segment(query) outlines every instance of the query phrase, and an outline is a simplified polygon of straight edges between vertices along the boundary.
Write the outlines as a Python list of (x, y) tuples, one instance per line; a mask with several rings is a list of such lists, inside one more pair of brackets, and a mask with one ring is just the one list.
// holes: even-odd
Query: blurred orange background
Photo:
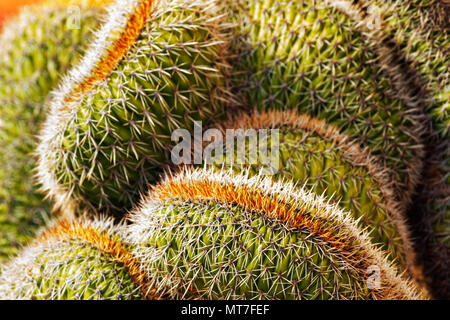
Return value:
[(35, 3), (40, 1), (42, 0), (0, 0), (0, 29), (4, 20), (8, 17), (15, 14), (19, 11), (22, 6), (29, 4)]

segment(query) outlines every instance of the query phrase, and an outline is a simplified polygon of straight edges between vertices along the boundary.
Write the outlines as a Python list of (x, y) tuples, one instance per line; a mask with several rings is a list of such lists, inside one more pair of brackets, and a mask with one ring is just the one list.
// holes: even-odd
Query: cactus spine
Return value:
[(112, 220), (103, 219), (89, 220), (81, 218), (75, 220), (62, 220), (47, 228), (38, 239), (22, 252), (20, 256), (16, 258), (4, 267), (0, 279), (0, 298), (5, 299), (62, 299), (66, 300), (79, 299), (87, 300), (96, 299), (132, 299), (153, 298), (151, 291), (148, 286), (145, 274), (140, 271), (140, 264), (131, 254), (121, 238), (121, 226), (113, 226)]
[(37, 228), (42, 225), (47, 216), (49, 205), (37, 191), (32, 178), (32, 173), (36, 165), (34, 157), (31, 155), (36, 145), (35, 136), (44, 117), (47, 93), (56, 85), (61, 73), (65, 71), (71, 63), (77, 61), (78, 56), (84, 49), (90, 35), (90, 29), (98, 25), (101, 12), (101, 7), (91, 5), (93, 1), (76, 1), (71, 3), (80, 5), (79, 25), (69, 26), (72, 18), (64, 2), (56, 0), (37, 5), (23, 8), (17, 16), (10, 19), (3, 27), (0, 37), (2, 48), (0, 55), (0, 206), (0, 260), (16, 253), (17, 247), (30, 240)]
[(103, 212), (120, 215), (133, 204), (149, 182), (156, 180), (164, 166), (168, 164), (172, 130), (179, 128), (191, 128), (194, 120), (207, 120), (221, 112), (228, 96), (225, 76), (228, 68), (224, 58), (227, 48), (223, 30), (226, 26), (217, 14), (217, 1), (131, 1), (118, 2), (112, 9), (107, 22), (98, 33), (97, 38), (80, 65), (72, 71), (52, 103), (51, 114), (42, 131), (39, 153), (39, 177), (44, 187), (56, 202), (56, 206), (65, 207), (69, 213), (76, 207), (90, 211), (97, 209)]
[[(256, 112), (251, 115), (241, 114), (234, 119), (221, 124), (221, 130), (225, 133), (226, 129), (279, 129), (278, 171), (274, 172), (273, 178), (292, 181), (328, 198), (338, 200), (339, 205), (359, 221), (360, 228), (367, 229), (374, 243), (380, 244), (385, 251), (390, 254), (390, 259), (397, 262), (402, 267), (409, 265), (413, 273), (419, 272), (413, 267), (416, 262), (403, 212), (401, 206), (395, 198), (391, 180), (386, 169), (379, 165), (367, 150), (363, 150), (346, 136), (340, 133), (338, 129), (324, 121), (299, 113), (294, 110), (284, 111), (273, 110), (260, 113)], [(249, 158), (242, 162), (236, 161), (238, 144), (234, 143), (232, 154), (236, 157), (224, 161), (225, 165), (231, 165), (236, 172), (249, 167), (251, 176), (257, 174), (262, 170), (264, 159), (258, 158), (252, 163)], [(259, 150), (268, 150), (273, 142), (270, 133), (267, 139), (260, 139), (258, 146)], [(244, 155), (250, 155), (250, 143), (245, 146)]]
[[(300, 189), (296, 189), (290, 184), (281, 184), (257, 177), (233, 176), (224, 172), (188, 169), (174, 177), (170, 177), (152, 190), (139, 209), (132, 214), (128, 233), (135, 255), (139, 257), (151, 277), (152, 287), (161, 289), (161, 293), (172, 298), (198, 298), (221, 299), (236, 298), (257, 299), (390, 299), (413, 299), (418, 297), (412, 284), (397, 275), (395, 270), (370, 242), (367, 234), (360, 229), (349, 214)], [(377, 265), (382, 275), (380, 288), (370, 291), (365, 282), (367, 267)]]

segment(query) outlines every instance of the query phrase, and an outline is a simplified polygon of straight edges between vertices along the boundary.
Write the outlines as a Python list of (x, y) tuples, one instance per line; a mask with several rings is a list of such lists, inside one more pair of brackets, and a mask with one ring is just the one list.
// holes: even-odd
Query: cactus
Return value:
[[(450, 4), (444, 0), (412, 0), (400, 1), (392, 0), (386, 1), (373, 0), (361, 1), (368, 9), (377, 14), (390, 41), (412, 64), (415, 72), (420, 78), (421, 84), (426, 90), (426, 98), (423, 104), (430, 118), (427, 122), (427, 132), (425, 137), (426, 147), (426, 161), (424, 167), (422, 182), (418, 189), (410, 219), (413, 226), (414, 236), (417, 240), (417, 246), (421, 254), (420, 259), (424, 264), (433, 291), (436, 297), (448, 299), (450, 295), (450, 205), (449, 197), (450, 191), (449, 169), (450, 165), (450, 62), (448, 58), (450, 52), (450, 19)], [(398, 85), (406, 90), (410, 87), (409, 83), (393, 76)], [(416, 77), (408, 73), (407, 78)]]
[[(241, 175), (233, 176), (223, 171), (187, 169), (174, 177), (169, 177), (153, 189), (131, 216), (126, 238), (133, 244), (134, 255), (140, 259), (148, 273), (152, 288), (158, 288), (160, 294), (173, 298), (246, 299), (415, 299), (420, 297), (412, 283), (400, 277), (384, 256), (371, 243), (368, 236), (346, 212), (301, 189), (295, 189), (292, 184), (273, 183), (270, 179), (251, 178)], [(367, 283), (367, 272), (371, 267), (380, 271), (379, 285), (375, 288)]]
[[(237, 96), (244, 96), (249, 107), (259, 109), (295, 109), (321, 119), (325, 119), (351, 138), (369, 149), (374, 156), (379, 158), (383, 166), (390, 169), (395, 182), (395, 192), (403, 206), (410, 204), (410, 199), (421, 173), (423, 156), (422, 136), (424, 131), (423, 112), (416, 100), (421, 99), (423, 94), (421, 90), (413, 91), (414, 87), (399, 98), (392, 79), (386, 74), (385, 69), (397, 69), (396, 53), (385, 41), (383, 31), (371, 29), (373, 16), (359, 8), (355, 1), (333, 1), (242, 0), (230, 2), (230, 9), (237, 26), (234, 30), (235, 35), (232, 47), (237, 57), (231, 63), (235, 68), (235, 75)], [(410, 84), (416, 85), (414, 77)], [(391, 59), (384, 59), (387, 54)]]
[(385, 26), (385, 30), (401, 49), (409, 60), (413, 62), (415, 68), (425, 82), (428, 94), (427, 112), (432, 116), (433, 126), (442, 138), (449, 139), (450, 129), (450, 87), (449, 78), (450, 62), (448, 58), (450, 47), (449, 33), (450, 29), (450, 21), (448, 17), (450, 13), (450, 5), (441, 0), (434, 1), (430, 0), (412, 0), (400, 1), (392, 0), (386, 1), (372, 0), (368, 2), (368, 6), (382, 18)]
[[(387, 260), (371, 243), (367, 234), (360, 229), (349, 214), (315, 196), (289, 184), (276, 184), (268, 179), (233, 176), (226, 173), (191, 169), (156, 186), (131, 217), (131, 224), (114, 225), (113, 218), (88, 218), (61, 219), (50, 226), (16, 258), (3, 267), (0, 277), (0, 299), (90, 299), (233, 298), (344, 299), (424, 299), (425, 295), (417, 291), (414, 284), (400, 276)], [(374, 270), (376, 279), (370, 279)]]
[[(397, 83), (386, 70), (397, 69), (397, 51), (391, 48), (379, 28), (373, 32), (365, 27), (374, 17), (348, 1), (332, 2), (304, 1), (292, 3), (284, 0), (232, 1), (226, 3), (225, 9), (213, 2), (186, 4), (181, 1), (168, 4), (163, 1), (156, 2), (153, 15), (149, 1), (129, 1), (114, 10), (85, 59), (72, 73), (53, 102), (52, 116), (42, 132), (40, 179), (47, 191), (60, 207), (64, 203), (72, 212), (80, 205), (90, 210), (99, 209), (106, 212), (120, 212), (122, 206), (129, 207), (148, 182), (153, 182), (161, 171), (160, 166), (168, 164), (168, 152), (172, 145), (169, 137), (173, 130), (180, 127), (192, 129), (192, 120), (207, 120), (227, 103), (235, 104), (235, 99), (229, 93), (224, 75), (229, 68), (225, 60), (230, 61), (233, 66), (234, 91), (239, 102), (258, 108), (294, 108), (320, 118), (325, 118), (355, 140), (368, 147), (394, 177), (395, 193), (402, 206), (407, 206), (422, 169), (423, 152), (422, 135), (425, 130), (420, 105), (423, 93), (414, 76), (411, 80), (411, 89), (399, 95)], [(148, 38), (161, 36), (144, 30), (154, 23), (168, 15), (174, 19), (201, 11), (201, 16), (186, 22), (203, 25), (206, 39), (196, 39), (207, 47), (200, 75), (183, 75), (181, 82), (207, 80), (199, 85), (200, 95), (188, 88), (188, 97), (181, 98), (179, 89), (168, 89), (179, 82), (173, 75), (183, 73), (175, 63), (160, 59), (159, 51), (146, 45)], [(187, 53), (188, 46), (181, 46), (177, 43), (166, 43), (164, 47)], [(177, 31), (165, 29), (167, 37), (183, 33), (177, 24)], [(223, 16), (228, 16), (234, 33), (230, 35)], [(154, 61), (147, 67), (148, 60), (148, 51), (154, 55)], [(130, 32), (121, 29), (124, 24), (133, 25)], [(406, 64), (401, 68), (407, 75), (411, 68)], [(165, 79), (155, 84), (155, 73)], [(203, 101), (186, 103), (193, 96)], [(159, 90), (169, 80), (166, 91)], [(163, 10), (168, 6), (176, 10)]]
[(228, 68), (223, 56), (227, 56), (223, 18), (216, 14), (219, 4), (215, 1), (189, 1), (185, 0), (167, 1), (121, 1), (113, 6), (107, 22), (97, 34), (97, 38), (78, 67), (71, 72), (53, 101), (50, 116), (42, 131), (39, 149), (39, 177), (43, 186), (59, 207), (70, 213), (77, 209), (89, 211), (97, 210), (119, 216), (136, 201), (140, 193), (144, 191), (148, 183), (156, 180), (169, 159), (169, 153), (172, 143), (169, 137), (175, 128), (191, 128), (194, 120), (207, 120), (220, 114), (228, 98), (226, 73)]
[(36, 145), (35, 136), (44, 117), (47, 93), (57, 84), (61, 73), (77, 60), (90, 36), (90, 29), (98, 25), (101, 9), (97, 6), (90, 6), (93, 0), (86, 2), (74, 1), (80, 5), (80, 24), (71, 29), (72, 15), (62, 1), (53, 0), (37, 5), (23, 8), (17, 16), (12, 18), (4, 25), (0, 38), (2, 49), (0, 56), (0, 220), (0, 261), (16, 253), (17, 247), (30, 240), (37, 228), (42, 225), (47, 218), (47, 213), (50, 205), (36, 189), (32, 177), (36, 164), (32, 153)]
[[(243, 130), (256, 129), (278, 129), (279, 146), (270, 133), (266, 139), (260, 138), (258, 142), (258, 151), (269, 150), (272, 144), (279, 148), (278, 153), (269, 155), (279, 159), (270, 159), (278, 162), (278, 170), (269, 173), (276, 179), (289, 180), (306, 187), (315, 193), (324, 195), (328, 200), (334, 199), (358, 221), (361, 228), (367, 229), (372, 240), (390, 255), (390, 259), (403, 268), (408, 264), (413, 273), (420, 272), (413, 267), (416, 262), (407, 226), (400, 205), (395, 198), (391, 180), (386, 169), (379, 165), (367, 150), (363, 150), (346, 136), (340, 133), (338, 129), (322, 120), (316, 119), (304, 114), (299, 114), (296, 110), (282, 111), (271, 110), (266, 112), (256, 112), (251, 115), (239, 114), (235, 118), (219, 125), (224, 135), (227, 129), (239, 129)], [(235, 157), (219, 162), (213, 157), (210, 161), (230, 167), (236, 172), (248, 169), (250, 175), (258, 175), (268, 163), (264, 157), (251, 158), (251, 147), (256, 147), (249, 138), (243, 153), (246, 158), (238, 159), (238, 143), (226, 144), (233, 149), (225, 153)]]
[(131, 254), (127, 246), (122, 240), (120, 231), (123, 226), (114, 226), (112, 220), (104, 219), (88, 220), (82, 217), (76, 220), (61, 220), (48, 227), (39, 237), (16, 258), (4, 266), (0, 278), (0, 299), (62, 299), (66, 300), (79, 299), (87, 300), (98, 299), (132, 299), (155, 298), (147, 284), (146, 276), (140, 269), (140, 264)]

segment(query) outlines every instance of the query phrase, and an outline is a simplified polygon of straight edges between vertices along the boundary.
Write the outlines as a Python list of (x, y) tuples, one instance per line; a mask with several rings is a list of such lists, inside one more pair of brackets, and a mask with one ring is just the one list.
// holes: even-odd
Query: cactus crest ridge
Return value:
[(107, 23), (99, 30), (89, 50), (78, 67), (72, 69), (64, 79), (58, 90), (54, 92), (54, 99), (50, 103), (50, 111), (46, 122), (41, 132), (41, 143), (37, 151), (39, 159), (37, 175), (44, 191), (48, 191), (51, 198), (55, 200), (55, 208), (64, 206), (67, 217), (73, 215), (76, 205), (67, 192), (59, 183), (57, 178), (53, 175), (50, 169), (52, 165), (47, 155), (51, 150), (52, 140), (59, 134), (58, 124), (66, 122), (72, 110), (76, 109), (76, 104), (86, 92), (94, 87), (100, 82), (105, 79), (114, 67), (123, 57), (137, 38), (151, 12), (153, 1), (126, 0), (120, 6), (116, 4), (109, 7)]
[[(4, 260), (17, 253), (17, 249), (31, 239), (39, 227), (43, 225), (48, 218), (50, 204), (39, 191), (32, 176), (33, 172), (36, 168), (36, 160), (32, 155), (37, 143), (36, 135), (45, 117), (47, 95), (57, 84), (62, 73), (72, 64), (76, 62), (80, 54), (84, 51), (86, 42), (91, 35), (91, 29), (100, 24), (104, 4), (108, 2), (75, 0), (69, 1), (49, 0), (21, 8), (19, 12), (5, 21), (0, 32), (0, 41), (2, 48), (0, 55), (0, 216), (0, 260)], [(72, 8), (68, 5), (77, 6)]]
[[(366, 5), (364, 1), (300, 1), (296, 2), (263, 0), (257, 1), (242, 0), (232, 8), (237, 23), (233, 48), (240, 53), (234, 62), (236, 66), (236, 80), (239, 93), (247, 98), (247, 104), (252, 108), (296, 109), (314, 116), (328, 120), (354, 139), (369, 147), (373, 155), (381, 158), (384, 166), (393, 168), (396, 195), (401, 202), (411, 203), (411, 197), (416, 186), (420, 181), (424, 157), (424, 144), (423, 137), (425, 130), (424, 89), (411, 63), (383, 30), (383, 21), (375, 9)], [(350, 81), (352, 89), (348, 91)]]
[[(144, 273), (141, 271), (139, 262), (132, 256), (127, 246), (121, 239), (123, 225), (115, 225), (111, 219), (103, 218), (89, 219), (80, 217), (74, 220), (62, 219), (55, 222), (41, 233), (39, 237), (23, 251), (21, 255), (4, 266), (0, 278), (0, 297), (7, 299), (102, 299), (139, 298), (156, 299)], [(66, 285), (62, 286), (60, 281), (64, 281)]]
[[(405, 262), (398, 261), (400, 265), (407, 265), (411, 273), (416, 278), (422, 277), (412, 244), (409, 227), (406, 222), (405, 213), (408, 203), (400, 203), (395, 196), (394, 185), (389, 170), (379, 163), (378, 159), (370, 154), (369, 148), (362, 149), (360, 145), (341, 132), (335, 126), (328, 124), (325, 120), (312, 117), (307, 114), (301, 114), (295, 110), (268, 110), (259, 112), (255, 110), (252, 114), (241, 113), (224, 122), (218, 124), (218, 128), (224, 133), (228, 129), (279, 129), (283, 132), (279, 135), (282, 140), (280, 144), (281, 152), (287, 160), (282, 162), (283, 168), (274, 176), (285, 178), (303, 186), (309, 187), (315, 183), (320, 183), (326, 174), (326, 169), (339, 171), (339, 164), (325, 162), (323, 171), (316, 172), (317, 177), (312, 173), (305, 177), (311, 181), (298, 181), (299, 176), (295, 173), (299, 166), (310, 166), (310, 161), (314, 161), (315, 157), (319, 157), (318, 161), (323, 163), (326, 154), (337, 153), (352, 168), (364, 170), (360, 175), (367, 179), (367, 175), (375, 184), (374, 188), (380, 191), (381, 199), (377, 201), (373, 198), (375, 208), (355, 205), (341, 206), (352, 211), (356, 218), (364, 219), (365, 215), (377, 217), (381, 214), (377, 210), (380, 205), (386, 213), (385, 219), (389, 220), (395, 227), (397, 233), (401, 238), (398, 249), (388, 247), (386, 251), (396, 251), (392, 258), (397, 259), (399, 254)], [(300, 147), (311, 142), (307, 139), (310, 134), (319, 136), (322, 141), (329, 141), (333, 143), (332, 147), (322, 150), (316, 145), (318, 155), (307, 156), (302, 160), (307, 163), (301, 163), (297, 158), (299, 153), (309, 153)], [(341, 190), (332, 196), (344, 196), (350, 186), (343, 186)], [(383, 227), (372, 221), (365, 225), (369, 229)], [(373, 193), (373, 190), (360, 189), (357, 193)], [(351, 171), (339, 173), (345, 176), (356, 174)], [(323, 190), (313, 190), (317, 193), (326, 192)], [(339, 178), (331, 178), (330, 183)], [(289, 138), (286, 134), (291, 135), (296, 138)], [(333, 166), (328, 169), (327, 165)], [(327, 189), (327, 182), (324, 187)], [(383, 221), (383, 225), (387, 222)]]
[[(163, 292), (177, 298), (185, 298), (188, 292), (197, 292), (198, 296), (211, 299), (224, 298), (318, 298), (326, 292), (331, 298), (359, 298), (388, 299), (415, 299), (420, 296), (411, 282), (398, 275), (396, 270), (372, 244), (367, 234), (359, 228), (351, 216), (323, 198), (285, 182), (274, 182), (270, 179), (257, 176), (249, 178), (245, 175), (233, 175), (231, 171), (185, 169), (174, 176), (170, 175), (160, 184), (154, 187), (130, 217), (131, 223), (128, 228), (129, 240), (135, 247), (134, 251), (152, 275), (155, 287), (162, 288)], [(315, 263), (326, 269), (327, 262), (334, 266), (340, 264), (342, 274), (332, 267), (325, 273), (332, 278), (348, 281), (340, 287), (338, 283), (322, 283), (322, 289), (311, 294), (307, 288), (297, 288), (300, 281), (311, 281), (310, 286), (314, 286), (317, 277), (311, 276), (313, 280), (305, 280), (310, 274), (298, 275), (299, 261), (308, 262), (309, 258), (294, 255), (305, 245), (309, 248), (306, 252), (320, 250)], [(366, 269), (371, 265), (378, 266), (382, 275), (380, 288), (369, 292), (363, 288)], [(284, 254), (265, 259), (266, 252), (279, 245), (287, 247), (277, 252), (296, 253), (283, 260)], [(269, 287), (265, 287), (266, 277), (277, 270), (281, 284), (268, 281)], [(258, 230), (259, 218), (272, 227), (262, 227), (260, 236), (247, 234)], [(295, 243), (303, 230), (308, 236), (308, 245)], [(281, 240), (269, 237), (279, 227), (285, 231), (280, 231)], [(291, 246), (283, 236), (293, 236)], [(231, 281), (231, 286), (222, 286), (221, 281)], [(225, 212), (236, 213), (234, 217), (227, 218)], [(217, 235), (201, 235), (208, 230)], [(234, 253), (228, 257), (227, 249)], [(335, 258), (340, 262), (329, 262)], [(341, 295), (339, 287), (346, 293)], [(173, 293), (174, 288), (182, 289)], [(230, 244), (228, 237), (234, 240)], [(297, 265), (293, 270), (291, 264)]]
[(51, 102), (51, 112), (41, 134), (41, 143), (38, 150), (39, 164), (38, 177), (44, 189), (55, 202), (55, 207), (65, 207), (68, 213), (80, 210), (108, 212), (121, 215), (124, 208), (129, 208), (148, 184), (157, 179), (162, 172), (160, 168), (169, 165), (169, 152), (172, 145), (170, 134), (177, 128), (192, 128), (194, 120), (208, 120), (219, 115), (228, 101), (227, 80), (226, 74), (229, 67), (225, 60), (227, 45), (225, 34), (228, 24), (224, 22), (224, 16), (218, 14), (220, 5), (216, 0), (200, 1), (177, 0), (173, 1), (125, 1), (112, 6), (107, 21), (97, 33), (97, 38), (92, 44), (80, 65), (70, 73)]

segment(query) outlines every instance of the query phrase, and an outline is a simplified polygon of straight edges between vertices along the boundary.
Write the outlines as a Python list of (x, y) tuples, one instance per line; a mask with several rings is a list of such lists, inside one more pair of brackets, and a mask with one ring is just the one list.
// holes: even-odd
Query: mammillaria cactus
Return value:
[(102, 9), (93, 1), (71, 1), (72, 5), (78, 4), (79, 11), (71, 12), (65, 1), (49, 0), (37, 5), (23, 8), (19, 14), (6, 22), (1, 31), (0, 40), (2, 47), (0, 54), (0, 220), (0, 260), (16, 252), (17, 247), (31, 238), (37, 227), (43, 224), (43, 220), (47, 215), (49, 205), (37, 191), (32, 178), (36, 163), (32, 154), (37, 143), (35, 138), (45, 113), (45, 103), (48, 93), (57, 83), (62, 72), (75, 62), (89, 40), (91, 29), (98, 25)]
[[(416, 77), (410, 77), (411, 68), (385, 38), (385, 34), (376, 26), (375, 16), (361, 8), (361, 2), (343, 1), (306, 1), (243, 0), (230, 2), (232, 16), (237, 25), (234, 29), (235, 36), (232, 47), (237, 57), (232, 64), (235, 68), (237, 95), (246, 97), (249, 107), (260, 109), (295, 109), (327, 121), (337, 127), (353, 140), (370, 149), (371, 154), (380, 158), (383, 166), (389, 168), (396, 184), (395, 193), (404, 206), (408, 203), (421, 174), (423, 155), (422, 135), (424, 131), (423, 114), (421, 104), (423, 93)], [(401, 80), (408, 82), (411, 87), (399, 96), (396, 83)], [(397, 71), (399, 77), (392, 79), (390, 74)]]
[[(430, 119), (423, 119), (427, 129), (424, 141), (426, 145), (426, 161), (424, 165), (423, 178), (417, 190), (417, 196), (412, 210), (409, 214), (417, 244), (418, 250), (421, 254), (419, 258), (424, 264), (426, 273), (430, 278), (430, 284), (437, 297), (450, 298), (450, 203), (449, 199), (450, 193), (449, 169), (450, 165), (450, 52), (450, 3), (445, 0), (411, 0), (401, 1), (391, 0), (387, 1), (371, 0), (362, 2), (365, 7), (376, 15), (380, 25), (392, 45), (397, 47), (400, 53), (411, 62), (415, 74), (409, 73), (406, 77), (415, 78), (420, 77), (419, 85), (424, 88), (425, 96), (423, 100), (417, 100), (425, 109)], [(401, 73), (392, 68), (391, 76), (402, 90), (397, 90), (401, 96), (403, 91), (413, 88), (408, 83), (396, 79)]]
[[(130, 217), (131, 223), (128, 227), (128, 239), (133, 245), (134, 256), (138, 257), (151, 277), (152, 288), (159, 288), (161, 294), (173, 298), (194, 298), (227, 299), (232, 298), (263, 299), (414, 299), (419, 297), (411, 283), (401, 278), (383, 256), (370, 242), (367, 234), (360, 229), (349, 214), (327, 203), (312, 194), (287, 184), (279, 184), (257, 177), (249, 179), (241, 175), (233, 176), (224, 172), (188, 169), (174, 177), (169, 177), (154, 189)], [(379, 272), (379, 284), (374, 287), (367, 284), (369, 268), (376, 268)]]
[[(424, 299), (405, 271), (422, 280), (417, 251), (436, 296), (448, 298), (450, 279), (449, 219), (450, 211), (449, 73), (448, 8), (444, 1), (256, 0), (122, 0), (111, 6), (105, 25), (100, 28), (81, 62), (70, 72), (51, 96), (49, 115), (40, 135), (38, 177), (46, 193), (67, 217), (49, 228), (15, 260), (3, 267), (0, 277), (0, 298), (85, 299), (144, 298), (281, 299)], [(24, 44), (41, 25), (34, 21), (24, 28), (21, 40), (8, 42), (4, 62), (21, 60), (17, 72), (8, 67), (2, 68), (12, 77), (0, 77), (0, 116), (0, 145), (9, 145), (0, 152), (0, 221), (0, 231), (17, 240), (22, 221), (39, 225), (34, 213), (46, 213), (48, 204), (33, 192), (30, 177), (33, 160), (15, 161), (32, 149), (33, 135), (43, 115), (45, 97), (73, 57), (64, 54), (44, 56), (42, 50), (29, 50)], [(262, 164), (243, 165), (247, 173), (235, 175), (244, 168), (233, 164), (229, 171), (188, 169), (164, 180), (151, 191), (132, 212), (129, 225), (112, 226), (114, 220), (85, 218), (104, 214), (122, 218), (148, 188), (171, 163), (169, 159), (175, 129), (193, 130), (195, 121), (219, 123), (223, 114), (238, 106), (243, 109), (232, 121), (222, 123), (222, 129), (279, 129), (281, 139), (278, 171), (274, 172), (275, 179), (287, 179), (308, 189), (301, 189), (285, 181), (276, 182), (257, 176)], [(66, 0), (55, 1), (46, 21), (55, 21)], [(40, 34), (41, 46), (55, 45), (67, 36), (60, 32), (55, 40)], [(83, 12), (88, 19), (87, 25), (97, 26), (99, 9)], [(82, 29), (75, 37), (80, 45), (87, 30)], [(15, 52), (24, 49), (25, 60)], [(65, 43), (60, 50), (69, 50)]]
[(120, 231), (121, 226), (114, 226), (112, 221), (107, 219), (88, 220), (83, 218), (79, 218), (75, 220), (61, 220), (48, 227), (39, 237), (16, 258), (4, 266), (0, 278), (0, 299), (81, 299), (85, 300), (96, 299), (134, 299), (153, 298), (151, 289), (146, 285), (148, 282), (144, 273), (140, 271), (139, 262), (133, 257), (121, 238)]
[(223, 172), (189, 169), (175, 177), (170, 177), (154, 188), (132, 215), (128, 225), (114, 225), (112, 218), (60, 220), (50, 226), (16, 258), (3, 267), (0, 277), (0, 299), (124, 299), (201, 298), (220, 299), (224, 298), (293, 299), (420, 299), (425, 298), (410, 281), (397, 274), (397, 271), (371, 243), (367, 234), (359, 228), (350, 215), (310, 193), (287, 184), (273, 183), (270, 179), (252, 178)]
[(139, 193), (145, 191), (147, 184), (157, 178), (169, 161), (172, 130), (179, 128), (191, 128), (194, 120), (206, 120), (220, 115), (228, 98), (226, 73), (228, 68), (225, 60), (227, 47), (224, 37), (226, 25), (218, 13), (220, 4), (216, 1), (188, 1), (184, 0), (168, 1), (128, 0), (119, 2), (112, 8), (106, 23), (97, 34), (97, 38), (78, 67), (71, 72), (53, 101), (49, 117), (43, 129), (39, 149), (39, 177), (44, 187), (59, 206), (69, 213), (78, 207), (90, 211), (97, 209), (103, 212), (120, 215), (136, 201)]
[[(264, 167), (270, 164), (265, 157), (277, 162), (275, 172), (269, 172), (276, 179), (289, 180), (303, 186), (317, 194), (322, 194), (329, 200), (336, 200), (342, 208), (348, 211), (355, 219), (359, 219), (360, 228), (367, 229), (373, 242), (379, 244), (390, 255), (390, 259), (397, 262), (403, 269), (408, 264), (412, 272), (420, 276), (420, 272), (413, 266), (417, 264), (410, 239), (409, 228), (405, 222), (404, 212), (394, 195), (393, 184), (387, 170), (377, 163), (367, 150), (363, 150), (335, 127), (322, 120), (301, 114), (294, 110), (280, 111), (274, 110), (260, 113), (256, 112), (250, 115), (239, 114), (233, 119), (219, 125), (224, 135), (228, 129), (243, 130), (243, 138), (248, 139), (243, 151), (244, 159), (238, 159), (239, 142), (227, 145), (233, 151), (226, 150), (226, 155), (234, 155), (232, 159), (225, 158), (219, 165), (231, 166), (238, 172), (249, 168), (249, 174), (258, 175)], [(263, 158), (260, 151), (271, 149), (273, 134), (267, 133), (267, 138), (260, 138), (257, 145), (251, 144), (245, 130), (279, 129), (276, 138), (279, 142), (277, 155), (268, 154)], [(251, 148), (258, 148), (255, 159), (251, 159)]]
[[(450, 6), (447, 1), (421, 1), (417, 0), (397, 1), (296, 1), (243, 1), (235, 9), (235, 19), (239, 21), (233, 48), (243, 48), (234, 65), (238, 67), (236, 86), (240, 87), (238, 96), (247, 95), (249, 106), (260, 108), (297, 108), (301, 111), (322, 118), (335, 125), (354, 140), (370, 148), (372, 155), (383, 158), (382, 165), (391, 170), (397, 185), (394, 190), (405, 207), (412, 207), (411, 197), (416, 193), (414, 207), (409, 217), (418, 246), (424, 254), (420, 259), (427, 265), (435, 287), (441, 287), (439, 296), (449, 298), (450, 290), (445, 284), (450, 284), (450, 252), (448, 248), (450, 207), (448, 174), (450, 165), (449, 114), (450, 85), (449, 80), (449, 22)], [(432, 130), (427, 114), (431, 115)]]
[[(83, 62), (70, 75), (53, 101), (52, 114), (42, 133), (39, 174), (44, 187), (61, 207), (63, 202), (68, 211), (77, 206), (109, 212), (120, 211), (121, 206), (129, 207), (145, 184), (154, 181), (163, 165), (167, 164), (171, 133), (178, 128), (192, 129), (192, 120), (208, 120), (226, 105), (235, 102), (230, 96), (225, 75), (230, 68), (225, 61), (232, 61), (236, 95), (240, 102), (258, 108), (295, 108), (333, 123), (352, 138), (369, 147), (373, 155), (378, 157), (395, 178), (395, 192), (403, 206), (407, 205), (422, 168), (423, 152), (421, 137), (423, 132), (422, 111), (416, 102), (422, 98), (422, 90), (417, 90), (414, 76), (409, 82), (414, 87), (397, 96), (395, 82), (383, 73), (402, 59), (388, 60), (397, 54), (377, 31), (372, 37), (370, 30), (362, 27), (365, 18), (363, 12), (346, 0), (342, 7), (334, 3), (311, 1), (296, 2), (264, 0), (226, 2), (224, 6), (214, 2), (191, 3), (158, 1), (154, 2), (129, 0), (115, 7)], [(196, 51), (197, 61), (189, 55), (200, 47), (204, 52)], [(204, 32), (186, 32), (195, 28)], [(408, 64), (399, 69), (409, 71)], [(125, 31), (123, 25), (133, 26)]]

